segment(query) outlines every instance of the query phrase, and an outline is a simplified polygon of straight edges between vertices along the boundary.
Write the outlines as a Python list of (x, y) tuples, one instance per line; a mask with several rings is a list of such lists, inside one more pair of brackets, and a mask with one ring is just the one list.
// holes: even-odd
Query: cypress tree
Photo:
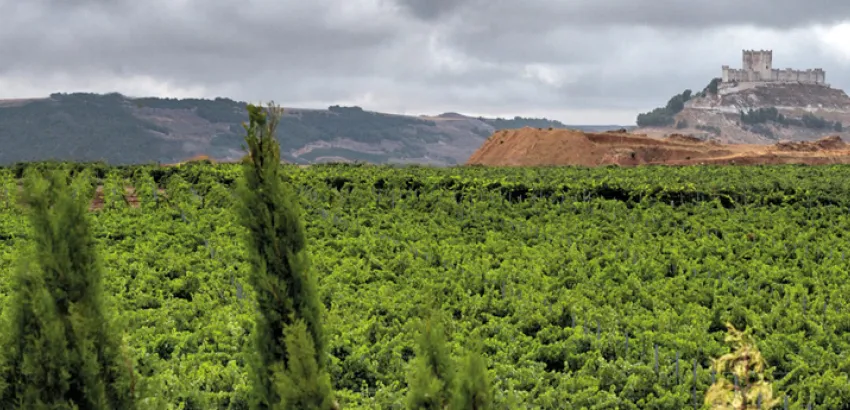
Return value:
[(474, 341), (459, 369), (453, 405), (453, 409), (460, 410), (483, 410), (493, 408), (492, 391), (489, 376), (485, 359), (481, 354), (478, 342)]
[(97, 255), (88, 217), (88, 205), (93, 192), (86, 173), (69, 185), (65, 173), (55, 171), (46, 179), (29, 171), (25, 179), (23, 199), (28, 206), (32, 240), (19, 257), (13, 281), (13, 291), (3, 313), (2, 351), (0, 355), (0, 409), (134, 409), (132, 366), (123, 352), (120, 336), (109, 328), (110, 319), (104, 308), (101, 267)]
[(421, 326), (416, 355), (413, 361), (408, 384), (408, 408), (412, 410), (442, 410), (451, 403), (451, 391), (454, 386), (454, 369), (445, 338), (445, 332), (438, 318), (433, 316), (424, 320)]
[[(282, 110), (270, 104), (268, 109), (248, 104), (249, 123), (244, 124), (248, 154), (242, 161), (243, 174), (236, 189), (240, 199), (238, 213), (241, 224), (247, 229), (245, 240), (248, 261), (251, 268), (249, 282), (254, 289), (258, 309), (253, 333), (255, 345), (249, 367), (253, 383), (252, 408), (261, 409), (276, 408), (284, 398), (278, 389), (281, 378), (286, 379), (282, 374), (293, 368), (285, 343), (287, 327), (302, 320), (312, 349), (297, 342), (298, 354), (311, 354), (311, 358), (298, 357), (299, 363), (311, 360), (316, 364), (316, 375), (321, 379), (325, 364), (326, 350), (321, 321), (322, 307), (318, 297), (316, 279), (309, 274), (305, 248), (306, 241), (303, 227), (292, 189), (283, 180), (280, 163), (280, 149), (274, 135)], [(324, 389), (316, 388), (311, 391), (326, 393)], [(322, 384), (317, 378), (310, 383)]]
[(314, 410), (328, 410), (336, 406), (332, 399), (330, 376), (319, 369), (315, 357), (314, 347), (303, 320), (299, 320), (295, 323), (288, 326), (285, 331), (285, 343), (288, 356), (288, 361), (286, 369), (277, 369), (277, 387), (281, 397), (281, 407), (285, 409)]

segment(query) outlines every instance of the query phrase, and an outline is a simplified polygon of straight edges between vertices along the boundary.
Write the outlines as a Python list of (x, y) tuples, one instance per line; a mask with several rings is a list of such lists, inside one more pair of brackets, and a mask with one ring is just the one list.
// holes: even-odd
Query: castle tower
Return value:
[(742, 55), (742, 67), (745, 72), (749, 72), (756, 78), (751, 78), (750, 81), (770, 81), (772, 78), (772, 50), (743, 50)]

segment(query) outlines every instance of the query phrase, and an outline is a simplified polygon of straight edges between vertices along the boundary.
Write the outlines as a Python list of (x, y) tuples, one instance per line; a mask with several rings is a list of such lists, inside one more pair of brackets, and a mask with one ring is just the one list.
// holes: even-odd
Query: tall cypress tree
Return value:
[(103, 304), (102, 274), (88, 217), (88, 205), (93, 192), (86, 173), (69, 185), (65, 173), (55, 171), (46, 179), (29, 171), (25, 179), (23, 200), (29, 207), (32, 241), (19, 258), (9, 302), (5, 308), (0, 359), (0, 409), (134, 409), (132, 368), (123, 352), (120, 336), (110, 329), (110, 321)]
[[(274, 135), (282, 110), (270, 104), (267, 110), (260, 106), (248, 105), (249, 122), (245, 125), (248, 154), (242, 161), (243, 174), (237, 189), (241, 201), (238, 212), (241, 223), (246, 229), (246, 249), (251, 271), (249, 281), (255, 292), (258, 310), (254, 332), (255, 350), (250, 365), (254, 388), (252, 408), (267, 409), (279, 406), (282, 399), (278, 381), (283, 377), (279, 372), (292, 370), (285, 341), (288, 327), (302, 320), (313, 349), (306, 349), (297, 343), (299, 352), (310, 352), (316, 364), (318, 378), (324, 371), (326, 350), (321, 321), (322, 307), (318, 297), (316, 279), (309, 274), (305, 248), (306, 242), (304, 230), (292, 189), (283, 180), (280, 161), (280, 149)], [(324, 392), (324, 389), (302, 389), (302, 391)], [(308, 358), (298, 357), (299, 364)], [(319, 379), (310, 383), (321, 383)]]

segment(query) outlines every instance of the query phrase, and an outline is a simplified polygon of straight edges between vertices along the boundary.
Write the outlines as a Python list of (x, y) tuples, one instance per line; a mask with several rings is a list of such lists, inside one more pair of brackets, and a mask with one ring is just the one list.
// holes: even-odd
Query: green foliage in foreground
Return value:
[[(330, 409), (332, 401), (329, 380), (325, 371), (325, 341), (321, 324), (322, 306), (316, 291), (316, 280), (309, 272), (305, 249), (306, 241), (296, 201), (288, 183), (280, 179), (280, 150), (274, 135), (282, 110), (272, 105), (267, 110), (260, 106), (248, 105), (249, 123), (245, 125), (248, 154), (242, 163), (243, 176), (238, 185), (239, 207), (237, 212), (242, 226), (248, 231), (244, 241), (251, 268), (249, 284), (254, 288), (258, 306), (254, 337), (255, 342), (248, 354), (253, 356), (251, 371), (254, 391), (251, 407), (255, 409), (272, 409), (282, 402), (285, 409)], [(288, 329), (296, 323), (300, 325), (295, 329)]]
[(481, 354), (476, 343), (472, 347), (468, 347), (466, 353), (460, 366), (460, 370), (456, 379), (457, 386), (454, 395), (453, 409), (467, 409), (482, 410), (494, 408), (492, 401), (492, 395), (491, 384), (488, 373), (486, 360)]
[(276, 389), (280, 397), (280, 407), (269, 406), (269, 408), (315, 410), (325, 410), (336, 408), (334, 403), (329, 375), (320, 368), (315, 358), (316, 354), (313, 341), (303, 320), (299, 320), (286, 327), (284, 337), (287, 360), (286, 369), (277, 369)]
[[(701, 402), (712, 381), (711, 360), (731, 352), (725, 340), (727, 322), (752, 334), (766, 363), (765, 377), (777, 399), (795, 409), (837, 409), (850, 407), (850, 301), (850, 250), (846, 246), (850, 223), (850, 167), (694, 167), (496, 169), (475, 167), (445, 169), (354, 166), (319, 166), (307, 168), (287, 167), (280, 177), (294, 185), (304, 212), (306, 247), (322, 305), (328, 354), (326, 366), (335, 397), (347, 409), (401, 409), (408, 403), (408, 376), (417, 355), (417, 322), (434, 305), (445, 317), (446, 350), (457, 359), (478, 339), (491, 384), (493, 408), (561, 408), (682, 409)], [(115, 296), (114, 314), (120, 318), (139, 384), (146, 386), (141, 408), (245, 409), (250, 398), (246, 351), (253, 337), (257, 295), (249, 284), (250, 260), (240, 239), (246, 233), (234, 212), (233, 184), (242, 174), (239, 165), (188, 165), (177, 168), (108, 168), (103, 176), (105, 208), (92, 213), (92, 227), (105, 269), (104, 289)], [(20, 248), (32, 239), (32, 226), (15, 202), (15, 183), (7, 172), (0, 183), (0, 212), (0, 294), (6, 307)], [(135, 187), (140, 196), (139, 208), (130, 208), (119, 193), (125, 183)]]
[(478, 344), (473, 341), (473, 345), (465, 347), (466, 355), (460, 363), (453, 360), (447, 348), (445, 329), (441, 322), (441, 317), (430, 312), (428, 317), (421, 323), (416, 355), (411, 364), (408, 385), (407, 410), (484, 410), (493, 408), (491, 385), (486, 363), (480, 353)]
[(69, 187), (65, 173), (53, 172), (47, 180), (33, 172), (25, 182), (23, 201), (28, 205), (32, 244), (17, 247), (18, 265), (11, 278), (8, 269), (3, 279), (11, 282), (11, 293), (4, 310), (0, 357), (0, 403), (3, 409), (130, 409), (134, 408), (131, 362), (122, 354), (121, 333), (110, 327), (110, 316), (105, 310), (101, 267), (91, 232), (88, 211), (89, 181), (79, 178)]
[(408, 404), (407, 408), (413, 410), (441, 410), (446, 408), (450, 403), (455, 380), (454, 375), (455, 369), (446, 345), (444, 328), (436, 318), (428, 318), (422, 323), (416, 355), (412, 363), (409, 383)]

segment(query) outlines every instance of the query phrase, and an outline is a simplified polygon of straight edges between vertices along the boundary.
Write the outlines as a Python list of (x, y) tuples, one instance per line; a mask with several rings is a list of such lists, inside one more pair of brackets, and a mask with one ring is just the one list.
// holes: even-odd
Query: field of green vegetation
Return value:
[[(713, 379), (711, 360), (731, 351), (724, 341), (726, 321), (752, 333), (769, 367), (765, 373), (775, 392), (792, 409), (850, 409), (850, 246), (850, 168), (840, 166), (572, 168), (511, 169), (394, 167), (321, 165), (307, 168), (285, 167), (284, 175), (294, 186), (304, 213), (311, 273), (317, 277), (330, 359), (328, 366), (337, 400), (346, 409), (404, 409), (409, 363), (415, 354), (416, 324), (430, 307), (442, 311), (450, 351), (458, 357), (473, 337), (481, 341), (498, 409), (686, 409), (701, 401)], [(187, 164), (172, 168), (88, 166), (105, 194), (104, 208), (91, 212), (113, 311), (120, 320), (146, 404), (176, 409), (245, 409), (248, 386), (243, 353), (254, 316), (253, 290), (245, 283), (248, 269), (231, 187), (242, 171), (237, 165)], [(21, 167), (0, 170), (0, 303), (9, 292), (9, 278), (19, 249), (28, 241), (29, 223), (15, 197)], [(140, 207), (130, 207), (121, 194), (124, 186), (135, 186)]]

